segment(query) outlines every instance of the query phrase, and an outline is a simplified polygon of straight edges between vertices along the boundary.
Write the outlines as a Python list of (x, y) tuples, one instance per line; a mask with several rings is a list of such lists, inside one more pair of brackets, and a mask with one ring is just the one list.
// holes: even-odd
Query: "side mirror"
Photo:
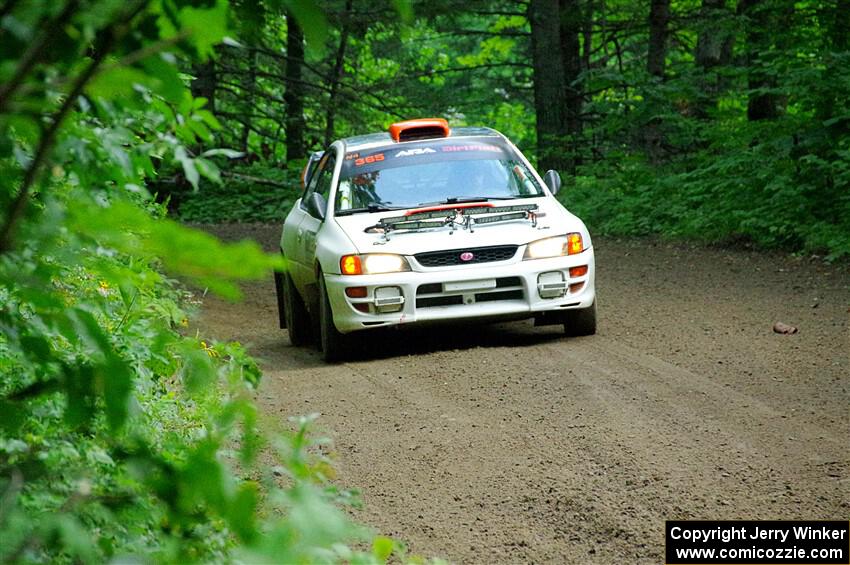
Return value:
[(312, 192), (308, 198), (307, 197), (306, 208), (307, 212), (312, 216), (323, 221), (325, 218), (327, 203), (325, 199), (320, 193)]
[(545, 174), (543, 179), (545, 183), (553, 195), (557, 194), (559, 192), (562, 183), (561, 178), (558, 172), (554, 170), (548, 170)]

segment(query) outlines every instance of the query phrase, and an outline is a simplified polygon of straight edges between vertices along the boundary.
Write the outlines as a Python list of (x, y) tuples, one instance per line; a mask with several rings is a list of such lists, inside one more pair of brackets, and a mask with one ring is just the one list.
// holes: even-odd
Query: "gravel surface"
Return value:
[[(267, 414), (280, 419), (296, 414), (321, 412), (320, 429), (334, 439), (339, 485), (361, 489), (364, 508), (354, 515), (380, 532), (407, 541), (415, 554), (439, 555), (458, 563), (663, 563), (664, 519), (848, 519), (850, 508), (850, 272), (813, 259), (649, 241), (596, 239), (600, 325), (597, 336), (568, 339), (554, 326), (535, 328), (526, 323), (375, 332), (355, 361), (326, 366), (315, 350), (290, 347), (285, 331), (278, 329), (272, 281), (248, 285), (244, 303), (231, 304), (207, 297), (200, 322), (204, 334), (248, 343), (266, 371), (257, 398)], [(234, 225), (209, 228), (226, 239), (255, 238), (271, 251), (277, 247), (279, 226)], [(800, 328), (794, 335), (777, 335), (772, 328), (777, 321)]]

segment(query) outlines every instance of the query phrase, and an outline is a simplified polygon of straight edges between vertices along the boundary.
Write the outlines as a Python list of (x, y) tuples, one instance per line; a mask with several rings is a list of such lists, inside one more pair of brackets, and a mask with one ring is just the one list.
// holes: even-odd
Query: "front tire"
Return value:
[(567, 310), (563, 312), (564, 320), (564, 330), (566, 335), (573, 337), (595, 335), (597, 327), (597, 311), (595, 299), (591, 306), (587, 308), (572, 310)]
[(325, 285), (323, 273), (319, 273), (319, 328), (320, 346), (323, 353), (323, 357), (326, 362), (331, 362), (340, 361), (347, 357), (349, 353), (349, 344), (350, 338), (339, 332), (334, 324), (332, 310)]
[(284, 313), (290, 341), (293, 346), (302, 346), (310, 344), (312, 337), (311, 324), (309, 314), (303, 301), (298, 294), (291, 277), (287, 271), (281, 274), (283, 290)]

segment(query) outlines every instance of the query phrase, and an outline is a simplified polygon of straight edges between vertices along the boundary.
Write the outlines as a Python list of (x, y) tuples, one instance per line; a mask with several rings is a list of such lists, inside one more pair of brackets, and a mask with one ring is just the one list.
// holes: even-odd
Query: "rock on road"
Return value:
[[(384, 534), (409, 542), (411, 553), (441, 556), (455, 562), (662, 563), (665, 519), (848, 519), (850, 504), (850, 273), (812, 259), (648, 241), (597, 239), (600, 328), (595, 337), (565, 339), (557, 326), (533, 328), (530, 322), (477, 326), (381, 331), (363, 343), (369, 349), (352, 362), (326, 366), (315, 350), (290, 347), (285, 331), (278, 329), (272, 281), (247, 285), (245, 301), (235, 305), (207, 297), (199, 324), (204, 334), (247, 343), (266, 371), (257, 398), (266, 413), (282, 420), (291, 415), (320, 412), (318, 429), (333, 438), (339, 486), (359, 488), (365, 507), (354, 516)], [(268, 251), (276, 248), (279, 226), (233, 225), (208, 228), (226, 239), (256, 238)], [(796, 335), (777, 335), (771, 329), (778, 320), (801, 328)]]

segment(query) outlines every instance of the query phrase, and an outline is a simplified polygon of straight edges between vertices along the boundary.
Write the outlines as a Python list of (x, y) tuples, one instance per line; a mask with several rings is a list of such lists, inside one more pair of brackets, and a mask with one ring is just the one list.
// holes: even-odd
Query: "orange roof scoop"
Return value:
[(450, 130), (447, 120), (440, 118), (428, 118), (426, 119), (416, 119), (393, 123), (388, 130), (392, 139), (397, 142), (401, 142), (433, 138), (448, 137), (450, 134)]

